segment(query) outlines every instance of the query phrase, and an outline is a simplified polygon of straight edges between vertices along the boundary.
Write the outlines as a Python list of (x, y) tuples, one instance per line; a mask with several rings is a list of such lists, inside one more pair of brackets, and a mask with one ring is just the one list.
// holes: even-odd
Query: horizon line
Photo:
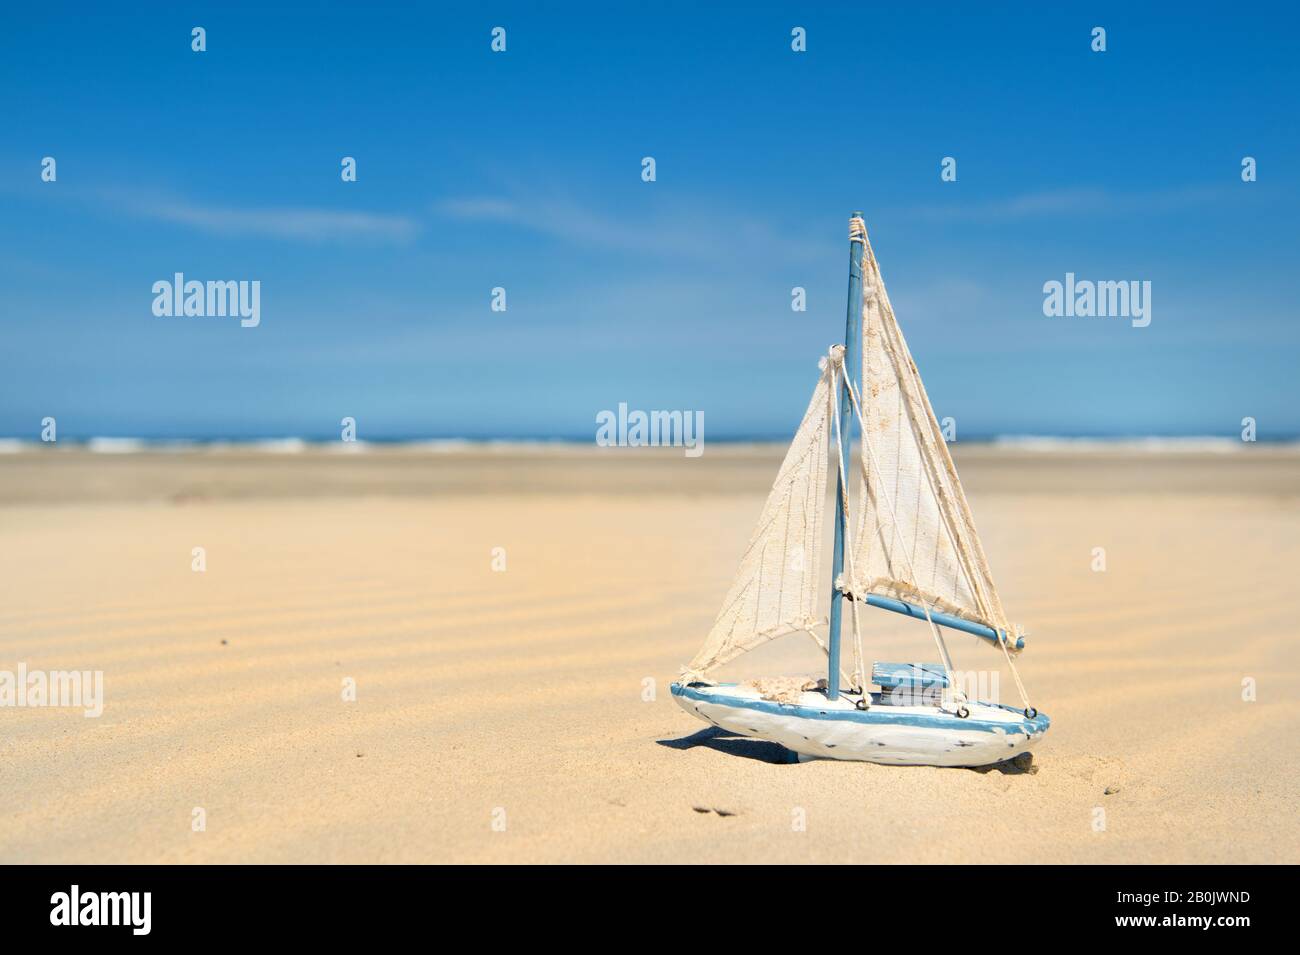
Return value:
[[(243, 449), (291, 452), (309, 450), (361, 451), (368, 449), (454, 450), (458, 448), (599, 447), (594, 433), (581, 435), (385, 436), (345, 441), (336, 435), (176, 436), (75, 435), (51, 441), (15, 435), (0, 435), (0, 454), (28, 452), (44, 448), (86, 450), (103, 453)], [(1243, 440), (1239, 434), (1185, 433), (1083, 433), (1075, 434), (1014, 432), (971, 435), (951, 441), (949, 445), (975, 445), (1027, 449), (1080, 449), (1092, 446), (1116, 448), (1139, 447), (1158, 449), (1227, 449), (1254, 444), (1273, 446), (1300, 444), (1300, 434), (1261, 436), (1252, 441)], [(782, 445), (790, 442), (791, 435), (741, 434), (707, 438), (701, 443), (727, 446)], [(677, 447), (667, 442), (646, 447)]]

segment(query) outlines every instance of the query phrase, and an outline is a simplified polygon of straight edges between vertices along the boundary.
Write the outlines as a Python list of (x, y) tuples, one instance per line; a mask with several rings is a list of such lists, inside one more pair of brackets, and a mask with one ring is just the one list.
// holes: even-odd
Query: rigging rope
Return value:
[[(965, 695), (956, 685), (951, 659), (945, 641), (939, 628), (932, 619), (928, 600), (918, 594), (941, 657), (948, 683), (948, 692), (943, 694), (945, 702), (958, 698), (964, 703)], [(856, 392), (851, 381), (846, 383), (853, 407), (858, 417), (863, 443), (877, 472), (882, 473), (874, 454), (871, 442), (867, 440), (868, 432)], [(887, 505), (893, 522), (892, 531), (896, 535), (900, 526), (891, 497), (882, 485), (875, 490), (882, 494)], [(902, 552), (907, 561), (909, 573), (914, 581), (918, 578), (909, 553), (904, 546)], [(857, 586), (856, 574), (850, 577)], [(855, 593), (853, 602), (856, 609), (857, 598)]]
[[(998, 637), (997, 641), (1004, 654), (1026, 712), (1031, 709), (1028, 696), (1008, 646), (1008, 629), (1000, 602), (994, 594), (985, 593), (984, 582), (976, 575), (971, 575), (963, 563), (962, 570), (980, 601), (990, 610), (994, 611), (995, 622), (993, 628)], [(877, 294), (877, 303), (892, 321), (885, 323), (885, 328), (899, 334), (897, 323), (872, 245), (865, 232), (865, 225), (860, 218), (854, 217), (850, 221), (850, 238), (855, 241), (860, 233), (864, 250), (864, 271), (870, 275), (872, 288)], [(948, 503), (937, 487), (929, 466), (922, 468), (931, 492), (941, 504), (940, 511), (944, 527), (952, 543), (957, 547), (950, 516), (945, 512), (942, 505)], [(850, 384), (850, 393), (853, 397), (865, 446), (871, 451), (870, 445), (866, 441), (867, 429), (862, 409)], [(927, 446), (918, 433), (919, 424), (915, 416), (915, 410), (909, 401), (906, 406), (914, 439)], [(955, 469), (947, 452), (946, 443), (940, 440), (949, 473), (956, 479)], [(971, 517), (963, 499), (959, 502), (968, 521)], [(887, 498), (897, 531), (897, 517), (893, 513), (893, 505)], [(924, 400), (924, 387), (918, 378), (916, 384), (921, 389)], [(872, 451), (872, 463), (880, 470)], [(925, 608), (928, 621), (930, 611), (927, 604)], [(889, 347), (893, 351), (895, 343), (890, 340)], [(922, 461), (929, 465), (927, 458), (923, 454)], [(941, 652), (946, 651), (946, 643), (941, 648)], [(864, 296), (864, 314), (867, 307)], [(916, 580), (914, 569), (912, 577)], [(865, 461), (862, 467), (865, 473)]]
[[(936, 484), (935, 462), (929, 459), (942, 453), (945, 469), (953, 481), (960, 484), (945, 441), (929, 427), (922, 429), (910, 396), (905, 405), (912, 436), (927, 453), (921, 456), (925, 476), (938, 505), (948, 539), (956, 551), (965, 554), (965, 548), (956, 535), (953, 526), (954, 515), (948, 512), (955, 506)], [(882, 323), (882, 336), (891, 360), (897, 364), (904, 358), (910, 361), (874, 252), (869, 239), (864, 239), (864, 267), (872, 276), (872, 290), (877, 292), (876, 303), (891, 320)], [(964, 560), (958, 565), (974, 594), (982, 615), (992, 621), (994, 630), (1006, 628), (1007, 622), (996, 593), (987, 590), (981, 577), (988, 572), (983, 558), (980, 554), (977, 559), (982, 573), (972, 575)], [(973, 528), (973, 521), (963, 495), (956, 502), (966, 523)], [(923, 382), (917, 374), (914, 381), (923, 403), (928, 404)], [(934, 424), (933, 416), (926, 419), (926, 425)], [(928, 442), (922, 434), (923, 429), (928, 435)], [(864, 326), (866, 305), (864, 297)]]
[(1028, 696), (1013, 659), (1010, 654), (1007, 644), (1008, 637), (1005, 631), (999, 631), (1000, 638), (999, 642), (1018, 689), (1026, 714), (1031, 708)]
[[(829, 657), (829, 647), (818, 635), (811, 627), (803, 627), (803, 631), (807, 633), (818, 647)], [(847, 687), (851, 681), (849, 674), (841, 667), (840, 674), (841, 679)]]
[[(853, 551), (851, 535), (849, 484), (846, 471), (839, 409), (835, 407), (833, 416), (836, 443), (839, 486), (843, 497), (842, 528), (842, 540), (843, 552), (847, 556), (850, 580), (857, 580), (853, 565)], [(867, 696), (866, 687), (865, 659), (863, 651), (857, 600), (850, 599), (850, 604), (854, 625), (857, 687), (862, 693), (864, 702)], [(832, 367), (832, 397), (838, 403), (841, 384), (852, 395), (847, 374), (837, 378), (836, 370)], [(844, 367), (841, 353), (837, 367), (842, 371)], [(840, 385), (835, 384), (840, 379)]]
[[(1007, 646), (1008, 638), (1006, 631), (994, 629), (999, 634), (997, 642), (1004, 654), (1026, 711), (1031, 708), (1026, 690)], [(936, 640), (950, 685), (955, 686), (950, 659), (944, 639), (931, 617), (928, 602), (918, 593), (927, 620), (930, 624)], [(851, 383), (848, 383), (849, 391), (863, 437), (863, 444), (871, 458), (872, 464), (878, 473), (882, 473), (870, 442), (866, 440), (867, 428), (857, 394)], [(881, 485), (878, 489), (882, 494), (889, 509), (896, 534), (898, 526), (898, 519), (888, 492)], [(909, 572), (914, 580), (918, 579), (910, 557), (904, 548), (903, 553), (907, 560)], [(966, 696), (960, 691), (956, 694), (964, 700)], [(863, 464), (865, 480), (865, 461)], [(935, 494), (932, 484), (931, 489)]]

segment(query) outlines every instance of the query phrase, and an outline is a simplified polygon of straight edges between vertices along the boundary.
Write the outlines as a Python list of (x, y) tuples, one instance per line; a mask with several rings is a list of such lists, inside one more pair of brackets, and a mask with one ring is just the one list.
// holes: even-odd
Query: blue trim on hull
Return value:
[(1046, 731), (1051, 723), (1047, 715), (1040, 713), (1032, 719), (1025, 717), (1023, 710), (1001, 704), (987, 704), (1022, 716), (1020, 723), (1001, 723), (947, 715), (933, 716), (888, 712), (888, 707), (874, 706), (868, 710), (823, 710), (813, 707), (699, 692), (691, 687), (674, 682), (670, 688), (672, 694), (696, 701), (749, 709), (762, 712), (815, 720), (850, 722), (871, 725), (898, 725), (953, 730), (967, 730), (1014, 735), (1036, 736)]

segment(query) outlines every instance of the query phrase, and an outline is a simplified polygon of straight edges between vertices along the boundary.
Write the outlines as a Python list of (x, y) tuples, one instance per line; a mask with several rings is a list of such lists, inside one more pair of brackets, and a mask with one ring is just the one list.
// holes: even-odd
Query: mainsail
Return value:
[(823, 359), (821, 376), (773, 486), (721, 610), (702, 648), (686, 668), (687, 678), (698, 677), (773, 638), (797, 630), (808, 629), (820, 621), (814, 615), (825, 585), (819, 576), (823, 518), (827, 494), (828, 446), (833, 410), (832, 380), (836, 377), (837, 361)]
[(857, 512), (851, 562), (845, 567), (846, 588), (858, 596), (873, 594), (894, 598), (980, 623), (996, 630), (1009, 630), (960, 480), (916, 368), (893, 313), (873, 250), (866, 240), (863, 267), (863, 387), (858, 397), (864, 433), (861, 449), (862, 480), (855, 501)]

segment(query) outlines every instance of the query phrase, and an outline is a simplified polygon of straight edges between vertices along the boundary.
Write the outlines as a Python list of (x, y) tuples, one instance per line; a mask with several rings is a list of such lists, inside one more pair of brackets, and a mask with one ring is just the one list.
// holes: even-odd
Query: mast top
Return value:
[[(849, 221), (849, 237), (851, 243), (856, 243), (860, 246), (865, 245), (866, 228), (865, 223), (860, 212), (853, 212)], [(855, 265), (851, 265), (851, 269), (859, 266), (854, 259)]]

